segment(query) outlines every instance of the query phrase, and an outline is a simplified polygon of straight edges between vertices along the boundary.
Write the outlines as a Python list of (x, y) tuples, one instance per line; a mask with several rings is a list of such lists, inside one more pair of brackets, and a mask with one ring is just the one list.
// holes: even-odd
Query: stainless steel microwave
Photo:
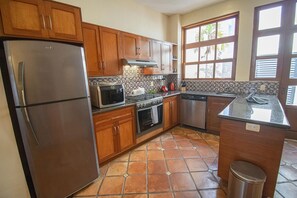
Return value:
[(111, 107), (119, 105), (125, 104), (125, 93), (124, 86), (121, 84), (110, 85), (108, 84), (101, 84), (97, 85), (90, 85), (91, 102), (93, 106), (100, 108), (104, 108)]

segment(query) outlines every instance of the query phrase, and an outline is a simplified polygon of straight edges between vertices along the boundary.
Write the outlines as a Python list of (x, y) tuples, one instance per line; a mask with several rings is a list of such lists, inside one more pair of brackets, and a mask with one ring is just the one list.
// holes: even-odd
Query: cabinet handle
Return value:
[(119, 125), (115, 128), (117, 128), (117, 133), (119, 133), (120, 129)]
[(113, 129), (113, 134), (115, 137), (116, 133), (116, 129), (117, 131), (116, 126), (114, 126)]
[(51, 17), (51, 16), (48, 15), (49, 22), (50, 26), (50, 30), (54, 29), (53, 28)]
[(45, 18), (43, 14), (41, 16), (42, 19), (43, 29), (47, 29), (46, 28)]

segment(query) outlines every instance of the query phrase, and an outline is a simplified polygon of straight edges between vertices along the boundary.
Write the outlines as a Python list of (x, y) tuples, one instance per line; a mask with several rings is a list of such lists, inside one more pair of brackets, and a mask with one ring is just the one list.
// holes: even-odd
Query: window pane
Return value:
[(231, 78), (232, 76), (232, 62), (225, 62), (223, 63), (216, 63), (215, 70), (215, 78)]
[(217, 47), (217, 58), (215, 59), (224, 59), (233, 58), (234, 46), (234, 42), (230, 42), (232, 43), (228, 43), (218, 44)]
[(290, 74), (289, 78), (292, 79), (297, 79), (297, 58), (292, 58), (291, 61)]
[(297, 54), (297, 33), (294, 33), (293, 38), (292, 52), (292, 54)]
[(201, 47), (200, 50), (201, 50), (200, 53), (200, 61), (203, 61), (214, 60), (215, 46), (216, 45), (211, 45), (213, 46), (209, 46)]
[(282, 7), (280, 6), (272, 8), (263, 10), (262, 9), (259, 13), (259, 30), (269, 29), (274, 28), (280, 27), (281, 23), (281, 15)]
[(255, 78), (276, 78), (277, 66), (277, 59), (260, 59), (256, 61)]
[(189, 49), (186, 49), (186, 62), (197, 62), (198, 60), (199, 48), (193, 48)]
[(297, 87), (296, 85), (294, 86), (289, 86), (287, 92), (286, 106), (287, 105), (297, 105)]
[(271, 36), (259, 37), (258, 40), (257, 52), (257, 56), (270, 55), (277, 55), (279, 50), (279, 41), (280, 35), (275, 35)]
[(200, 64), (199, 67), (199, 78), (213, 78), (213, 64)]
[(235, 33), (235, 18), (233, 18), (231, 19), (226, 20), (219, 22), (218, 23), (218, 33), (217, 38), (227, 37), (229, 36), (233, 36)]
[(197, 73), (198, 67), (198, 65), (185, 65), (185, 78), (196, 78), (198, 77)]
[(201, 27), (201, 41), (205, 41), (215, 39), (216, 29), (216, 23), (211, 23), (213, 24), (209, 24), (202, 26)]
[(195, 27), (197, 28), (194, 28), (186, 30), (186, 44), (197, 42), (199, 42), (199, 27)]

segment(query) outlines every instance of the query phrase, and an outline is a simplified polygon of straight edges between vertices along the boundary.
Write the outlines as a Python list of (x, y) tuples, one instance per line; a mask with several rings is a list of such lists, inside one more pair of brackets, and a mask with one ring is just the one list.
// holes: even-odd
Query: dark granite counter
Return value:
[(281, 105), (277, 97), (276, 96), (262, 95), (256, 95), (262, 98), (268, 99), (268, 104), (261, 105), (253, 103), (248, 103), (245, 98), (245, 96), (237, 96), (236, 99), (231, 102), (218, 116), (222, 118), (241, 121), (253, 123), (260, 124), (282, 128), (290, 128), (290, 125), (288, 121)]
[(100, 113), (111, 111), (122, 108), (135, 105), (135, 103), (130, 101), (126, 101), (125, 104), (112, 107), (108, 108), (102, 108), (102, 109), (92, 106), (92, 114), (94, 115)]
[(194, 91), (188, 91), (184, 92), (180, 92), (180, 94), (190, 94), (197, 95), (208, 96), (223, 97), (235, 98), (236, 96), (236, 94), (230, 93), (222, 93), (210, 92)]
[(160, 93), (163, 98), (170, 97), (171, 96), (178, 95), (182, 92), (178, 91), (169, 91), (167, 92), (162, 92)]

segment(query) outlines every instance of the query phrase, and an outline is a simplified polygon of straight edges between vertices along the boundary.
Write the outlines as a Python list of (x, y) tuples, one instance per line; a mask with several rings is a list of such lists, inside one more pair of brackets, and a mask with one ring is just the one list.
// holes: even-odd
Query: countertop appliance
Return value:
[(123, 84), (99, 84), (97, 85), (90, 85), (91, 102), (93, 106), (100, 108), (104, 108), (111, 107), (119, 105), (125, 104), (125, 92)]
[(136, 102), (137, 116), (137, 136), (140, 136), (149, 132), (157, 129), (162, 127), (163, 121), (163, 97), (159, 94), (142, 94), (144, 95), (134, 96), (127, 96), (127, 99), (131, 101)]
[(26, 177), (30, 192), (32, 197), (49, 198), (59, 198), (68, 196), (89, 184), (98, 177), (99, 170), (94, 137), (91, 109), (86, 72), (83, 48), (79, 46), (54, 42), (26, 40), (11, 40), (9, 41), (4, 41), (0, 44), (2, 53), (0, 60), (2, 73), (5, 78), (4, 83), (14, 130)]
[(181, 124), (183, 124), (198, 128), (205, 129), (206, 121), (206, 107), (207, 97), (205, 96), (186, 94), (182, 94), (181, 97), (181, 103), (180, 107), (181, 117)]

